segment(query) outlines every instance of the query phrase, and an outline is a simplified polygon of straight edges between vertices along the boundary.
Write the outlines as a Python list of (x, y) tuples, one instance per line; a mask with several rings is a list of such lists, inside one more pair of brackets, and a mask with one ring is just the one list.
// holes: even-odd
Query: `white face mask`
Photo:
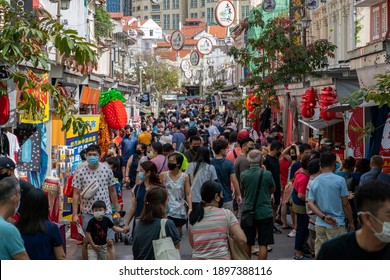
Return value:
[(106, 211), (96, 211), (95, 213), (94, 211), (94, 216), (96, 219), (100, 219), (104, 216), (105, 212)]
[(378, 223), (382, 224), (382, 231), (380, 232), (376, 232), (371, 226), (371, 228), (373, 231), (378, 240), (384, 243), (390, 243), (390, 222), (383, 222), (379, 220), (379, 219), (369, 212), (368, 212), (370, 215), (378, 221)]

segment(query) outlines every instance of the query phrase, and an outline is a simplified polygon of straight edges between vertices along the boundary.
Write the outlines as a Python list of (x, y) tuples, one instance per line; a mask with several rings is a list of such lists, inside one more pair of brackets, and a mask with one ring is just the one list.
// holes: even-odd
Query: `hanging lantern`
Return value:
[(116, 90), (112, 89), (106, 92), (102, 92), (99, 100), (99, 106), (101, 107), (106, 119), (109, 129), (119, 129), (123, 128), (127, 123), (127, 113), (124, 104), (126, 101), (122, 94)]
[(313, 117), (315, 112), (314, 109), (316, 106), (317, 99), (317, 95), (316, 91), (313, 87), (309, 89), (305, 91), (306, 92), (302, 95), (301, 104), (301, 105), (297, 107), (302, 108), (301, 111), (301, 115), (305, 118), (311, 118)]
[(329, 120), (333, 119), (336, 115), (335, 112), (326, 112), (327, 108), (331, 105), (337, 103), (337, 99), (336, 101), (337, 95), (335, 91), (334, 91), (332, 87), (326, 87), (321, 90), (320, 95), (320, 99), (319, 101), (321, 110), (320, 113), (321, 118), (325, 120)]

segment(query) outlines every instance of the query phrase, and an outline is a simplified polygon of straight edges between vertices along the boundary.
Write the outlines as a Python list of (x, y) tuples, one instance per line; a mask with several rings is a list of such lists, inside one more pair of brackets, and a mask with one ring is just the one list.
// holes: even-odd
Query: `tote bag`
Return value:
[(153, 248), (154, 252), (155, 260), (181, 260), (180, 254), (178, 249), (175, 248), (173, 241), (171, 237), (167, 237), (166, 234), (165, 226), (167, 221), (167, 219), (161, 219), (161, 226), (159, 239), (155, 240), (152, 241)]

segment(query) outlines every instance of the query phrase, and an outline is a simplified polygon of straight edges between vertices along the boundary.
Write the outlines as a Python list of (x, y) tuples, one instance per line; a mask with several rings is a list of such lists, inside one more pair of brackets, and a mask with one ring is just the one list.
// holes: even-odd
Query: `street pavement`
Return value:
[[(281, 229), (282, 234), (274, 234), (275, 243), (272, 247), (272, 251), (268, 255), (268, 260), (291, 260), (294, 254), (294, 246), (295, 238), (290, 238), (286, 235), (291, 231)], [(77, 245), (77, 241), (69, 238), (69, 231), (68, 231), (66, 244), (67, 254), (67, 259), (72, 260), (81, 260), (81, 246)], [(133, 260), (132, 247), (121, 242), (115, 243), (116, 255), (117, 259), (122, 260)], [(180, 244), (180, 251), (182, 259), (187, 260), (191, 259), (192, 249), (188, 241), (188, 233), (186, 228), (184, 225), (183, 230), (183, 236), (182, 240)], [(123, 192), (124, 210), (128, 211), (130, 204), (130, 190), (124, 189)], [(257, 256), (252, 253), (252, 260), (256, 260)]]

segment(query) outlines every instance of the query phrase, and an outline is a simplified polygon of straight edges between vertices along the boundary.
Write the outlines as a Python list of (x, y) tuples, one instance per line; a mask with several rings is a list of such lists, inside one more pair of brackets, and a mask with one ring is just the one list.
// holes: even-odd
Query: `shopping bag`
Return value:
[(167, 221), (167, 219), (161, 219), (161, 226), (159, 239), (155, 240), (152, 241), (153, 248), (154, 252), (155, 260), (179, 260), (181, 259), (180, 255), (179, 250), (175, 248), (175, 246), (171, 237), (167, 237), (166, 234), (165, 226)]

